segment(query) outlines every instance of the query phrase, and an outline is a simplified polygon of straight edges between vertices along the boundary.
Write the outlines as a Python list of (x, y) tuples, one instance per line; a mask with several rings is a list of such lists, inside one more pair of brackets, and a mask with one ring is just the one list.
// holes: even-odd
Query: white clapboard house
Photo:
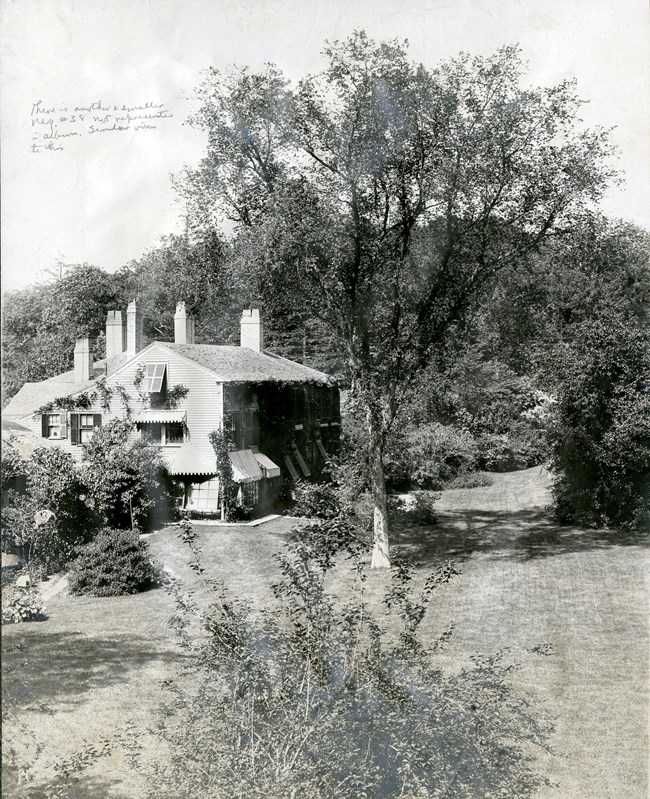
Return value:
[(35, 445), (62, 447), (81, 462), (83, 445), (93, 434), (95, 429), (112, 419), (129, 417), (135, 424), (135, 435), (142, 435), (161, 448), (171, 476), (182, 484), (182, 505), (189, 510), (215, 512), (220, 504), (215, 452), (209, 440), (209, 432), (224, 428), (230, 431), (234, 448), (229, 455), (243, 503), (268, 512), (282, 480), (312, 479), (321, 473), (327, 456), (338, 448), (340, 417), (338, 388), (328, 375), (264, 350), (262, 323), (258, 310), (246, 310), (242, 313), (240, 347), (195, 343), (194, 320), (181, 302), (176, 309), (174, 342), (154, 341), (143, 347), (143, 316), (137, 302), (130, 303), (124, 319), (121, 311), (109, 311), (106, 323), (106, 359), (94, 361), (92, 339), (76, 341), (73, 370), (43, 381), (25, 384), (4, 409), (3, 419), (28, 429)]

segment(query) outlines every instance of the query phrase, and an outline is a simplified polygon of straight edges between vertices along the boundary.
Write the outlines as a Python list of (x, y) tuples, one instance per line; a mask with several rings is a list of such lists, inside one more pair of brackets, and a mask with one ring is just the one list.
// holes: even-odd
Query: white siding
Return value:
[[(101, 396), (97, 397), (90, 409), (78, 412), (102, 414), (102, 425), (115, 418), (124, 418), (127, 410), (115, 391), (116, 385), (121, 385), (129, 396), (130, 411), (134, 414), (146, 409), (146, 404), (138, 395), (134, 382), (137, 370), (149, 363), (167, 363), (167, 384), (168, 390), (181, 383), (189, 390), (187, 396), (178, 403), (178, 410), (186, 411), (187, 416), (188, 438), (191, 444), (210, 458), (215, 456), (207, 434), (221, 426), (223, 414), (223, 387), (208, 371), (167, 349), (163, 345), (153, 343), (105, 381), (108, 388), (113, 389), (108, 410), (101, 405)], [(76, 460), (80, 460), (82, 447), (71, 444), (69, 424), (66, 439), (50, 440), (41, 437), (41, 414), (23, 418), (20, 423), (32, 430), (37, 446), (57, 446), (73, 454)]]

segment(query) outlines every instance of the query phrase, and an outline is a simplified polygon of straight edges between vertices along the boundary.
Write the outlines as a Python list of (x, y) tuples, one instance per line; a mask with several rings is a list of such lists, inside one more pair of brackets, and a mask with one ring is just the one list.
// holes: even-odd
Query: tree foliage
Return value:
[[(25, 560), (53, 572), (66, 565), (74, 555), (78, 546), (91, 540), (101, 521), (88, 487), (70, 455), (57, 447), (42, 447), (35, 449), (29, 459), (22, 461), (21, 471), (25, 481), (24, 491), (10, 491), (3, 498), (3, 544), (11, 549), (20, 551)], [(3, 445), (3, 467), (6, 452)]]
[(208, 152), (198, 168), (187, 173), (184, 186), (189, 208), (227, 216), (257, 249), (257, 279), (289, 290), (335, 335), (344, 351), (354, 392), (364, 407), (370, 438), (370, 470), (375, 506), (375, 565), (388, 564), (388, 530), (383, 465), (384, 444), (405, 393), (421, 370), (460, 327), (471, 303), (509, 263), (524, 261), (551, 233), (566, 229), (584, 204), (598, 199), (611, 174), (603, 162), (610, 149), (605, 131), (583, 131), (576, 122), (580, 103), (569, 81), (549, 89), (521, 89), (522, 65), (517, 49), (503, 48), (487, 59), (462, 55), (432, 71), (409, 61), (405, 44), (397, 42), (374, 43), (360, 31), (344, 42), (335, 42), (324, 49), (329, 63), (322, 73), (302, 79), (292, 91), (275, 67), (253, 76), (244, 69), (225, 77), (211, 69), (199, 91), (204, 106), (191, 122), (209, 132)]
[(637, 329), (615, 317), (580, 323), (572, 346), (557, 356), (563, 377), (552, 433), (556, 511), (561, 520), (596, 526), (608, 525), (638, 529), (650, 526), (650, 336), (647, 329)]
[(5, 294), (3, 301), (2, 327), (3, 335), (3, 397), (7, 399), (17, 392), (24, 382), (42, 380), (72, 368), (75, 340), (88, 336), (97, 339), (96, 357), (103, 357), (105, 323), (107, 311), (116, 307), (118, 292), (117, 280), (97, 267), (83, 264), (72, 266), (61, 276), (41, 285)]
[(171, 512), (170, 503), (173, 497), (171, 483), (166, 477), (166, 468), (159, 448), (131, 435), (134, 428), (133, 422), (115, 419), (97, 429), (90, 440), (83, 446), (83, 465), (81, 473), (97, 504), (97, 511), (102, 514), (105, 525), (120, 529), (140, 529), (159, 525), (168, 519)]

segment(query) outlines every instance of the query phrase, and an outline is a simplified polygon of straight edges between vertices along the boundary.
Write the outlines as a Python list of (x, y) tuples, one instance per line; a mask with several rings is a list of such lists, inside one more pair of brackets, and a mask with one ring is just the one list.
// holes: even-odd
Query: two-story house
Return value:
[(161, 449), (171, 475), (182, 485), (184, 508), (212, 513), (219, 508), (219, 484), (215, 453), (209, 439), (210, 431), (228, 429), (235, 447), (229, 454), (242, 501), (261, 512), (269, 509), (283, 479), (318, 478), (328, 455), (337, 452), (340, 422), (338, 387), (328, 375), (263, 350), (263, 329), (258, 309), (244, 311), (241, 318), (240, 346), (195, 344), (194, 320), (181, 303), (176, 308), (174, 342), (155, 341), (143, 347), (143, 315), (136, 301), (130, 303), (124, 319), (121, 311), (109, 311), (106, 323), (106, 358), (95, 362), (92, 339), (77, 340), (74, 353), (74, 370), (37, 383), (26, 383), (4, 410), (3, 417), (30, 429), (35, 444), (62, 447), (80, 461), (83, 447), (97, 427), (115, 418), (130, 418), (134, 423), (134, 433), (156, 443)]

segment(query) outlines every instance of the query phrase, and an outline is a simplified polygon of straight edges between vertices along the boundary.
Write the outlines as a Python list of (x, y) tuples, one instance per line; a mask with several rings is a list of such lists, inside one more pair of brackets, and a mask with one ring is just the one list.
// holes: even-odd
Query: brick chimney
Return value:
[(128, 306), (127, 311), (127, 323), (126, 327), (127, 333), (127, 353), (129, 357), (133, 357), (142, 349), (143, 337), (143, 315), (137, 300), (133, 300)]
[(107, 315), (106, 324), (106, 355), (107, 361), (125, 351), (126, 347), (126, 330), (121, 311), (110, 310)]
[(262, 352), (263, 346), (263, 332), (262, 323), (260, 318), (259, 309), (247, 309), (242, 312), (240, 327), (240, 346), (249, 348), (257, 352)]
[(185, 303), (182, 302), (177, 304), (176, 311), (174, 318), (174, 329), (175, 333), (174, 340), (176, 344), (195, 344), (195, 320), (193, 316), (186, 311)]
[(93, 353), (93, 341), (89, 338), (84, 338), (76, 341), (74, 352), (74, 383), (81, 383), (87, 382), (92, 379)]

